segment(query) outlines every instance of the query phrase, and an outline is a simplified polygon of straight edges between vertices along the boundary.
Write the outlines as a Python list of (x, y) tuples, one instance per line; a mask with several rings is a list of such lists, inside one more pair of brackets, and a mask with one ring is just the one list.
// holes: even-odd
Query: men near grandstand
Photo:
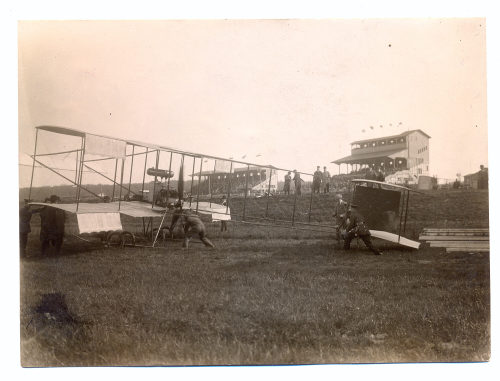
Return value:
[(380, 255), (383, 253), (376, 249), (373, 245), (371, 239), (371, 234), (364, 220), (364, 218), (361, 214), (357, 209), (357, 205), (351, 203), (350, 210), (348, 214), (349, 221), (344, 238), (344, 250), (350, 250), (350, 244), (353, 238), (358, 237), (362, 240), (367, 247), (376, 255)]
[(180, 200), (176, 203), (170, 227), (171, 234), (177, 222), (181, 223), (184, 231), (184, 237), (183, 248), (188, 248), (191, 237), (192, 232), (197, 232), (200, 239), (204, 244), (206, 246), (214, 248), (215, 246), (206, 236), (206, 231), (205, 227), (203, 223), (198, 215), (188, 210), (183, 210), (182, 205), (182, 201)]
[(323, 171), (323, 177), (324, 189), (324, 193), (329, 193), (330, 189), (331, 176), (329, 172), (328, 171), (326, 166), (324, 166)]
[(313, 193), (320, 193), (321, 184), (323, 180), (323, 174), (320, 169), (320, 166), (317, 166), (317, 170), (314, 172), (313, 177)]
[(376, 175), (376, 180), (380, 182), (385, 182), (385, 175), (381, 168), (378, 168)]
[(340, 245), (342, 237), (342, 233), (345, 232), (347, 226), (349, 222), (347, 217), (348, 205), (342, 198), (342, 194), (336, 194), (337, 203), (334, 212), (333, 216), (336, 221), (336, 237), (338, 245)]
[(285, 196), (290, 194), (290, 188), (292, 179), (290, 170), (284, 177), (284, 188), (283, 188)]
[(301, 195), (301, 191), (302, 181), (303, 181), (300, 177), (300, 173), (295, 170), (294, 171), (294, 175), (293, 179), (295, 187), (295, 193), (298, 197), (299, 196)]
[[(377, 180), (377, 175), (373, 167), (370, 167), (367, 172), (365, 178), (365, 179), (375, 181)], [(373, 187), (373, 183), (368, 183), (367, 186), (369, 187)]]

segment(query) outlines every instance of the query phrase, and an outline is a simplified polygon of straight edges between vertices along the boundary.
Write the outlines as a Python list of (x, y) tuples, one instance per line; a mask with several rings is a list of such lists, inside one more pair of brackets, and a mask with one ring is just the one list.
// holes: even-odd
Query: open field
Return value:
[[(331, 234), (278, 228), (269, 228), (230, 223), (228, 232), (220, 233), (216, 224), (209, 224), (209, 233), (218, 249), (212, 250), (193, 242), (189, 250), (182, 250), (178, 241), (168, 242), (163, 249), (125, 248), (104, 249), (68, 236), (61, 256), (38, 257), (37, 220), (34, 216), (28, 251), (33, 255), (21, 261), (21, 357), (23, 366), (247, 364), (280, 364), (386, 362), (487, 361), (490, 355), (490, 297), (488, 253), (446, 253), (441, 249), (424, 248), (413, 252), (375, 240), (385, 253), (382, 257), (371, 256), (359, 241), (349, 252), (337, 249)], [(410, 202), (410, 214), (407, 237), (414, 238), (423, 227), (488, 227), (488, 192), (447, 191), (415, 196)], [(46, 308), (47, 294), (56, 294), (60, 309)], [(332, 197), (323, 195), (324, 215), (329, 216)], [(70, 218), (68, 231), (75, 229)]]

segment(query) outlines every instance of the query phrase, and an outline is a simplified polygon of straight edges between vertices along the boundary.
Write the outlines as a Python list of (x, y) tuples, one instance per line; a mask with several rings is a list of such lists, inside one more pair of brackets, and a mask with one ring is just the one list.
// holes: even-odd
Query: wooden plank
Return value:
[(451, 247), (482, 248), (489, 248), (489, 243), (481, 243), (461, 242), (441, 242), (437, 241), (439, 242), (430, 242), (430, 247)]
[(465, 245), (469, 244), (476, 245), (489, 245), (489, 241), (476, 241), (472, 240), (466, 241), (443, 240), (437, 240), (435, 241), (428, 241), (428, 243), (433, 244), (437, 243), (446, 244)]
[(418, 240), (435, 241), (489, 241), (489, 237), (485, 236), (461, 236), (439, 235), (434, 236), (424, 235), (420, 235)]
[(434, 232), (489, 232), (489, 228), (469, 228), (471, 229), (465, 228), (435, 228), (437, 229), (431, 228), (423, 228), (423, 231)]
[(489, 248), (485, 249), (486, 248), (476, 248), (472, 249), (466, 248), (447, 248), (446, 250), (447, 254), (449, 252), (488, 252), (490, 251)]

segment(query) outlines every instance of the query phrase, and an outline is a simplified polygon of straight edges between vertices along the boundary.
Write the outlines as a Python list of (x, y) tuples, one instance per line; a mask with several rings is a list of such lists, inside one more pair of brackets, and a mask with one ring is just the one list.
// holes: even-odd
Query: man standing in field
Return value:
[(206, 236), (206, 231), (205, 227), (203, 223), (198, 215), (190, 211), (182, 209), (182, 201), (180, 200), (176, 203), (170, 227), (171, 234), (173, 234), (173, 230), (177, 222), (181, 223), (184, 231), (184, 237), (183, 248), (188, 248), (191, 237), (191, 233), (194, 231), (198, 233), (200, 239), (204, 244), (206, 246), (214, 248), (215, 246)]
[(324, 193), (329, 193), (330, 187), (331, 176), (325, 165), (324, 167), (323, 175), (324, 189)]
[(285, 196), (290, 194), (291, 180), (292, 180), (291, 173), (292, 172), (288, 171), (284, 178), (284, 188), (283, 188)]
[(350, 244), (353, 238), (358, 237), (362, 240), (367, 247), (376, 255), (381, 255), (382, 253), (373, 246), (371, 239), (371, 235), (369, 230), (364, 221), (364, 218), (361, 214), (357, 209), (357, 205), (351, 204), (350, 208), (351, 208), (349, 215), (349, 223), (347, 227), (346, 232), (344, 239), (344, 250), (350, 250)]
[(30, 223), (32, 214), (38, 211), (32, 211), (30, 208), (28, 199), (24, 199), (24, 205), (20, 208), (19, 212), (20, 244), (20, 254), (23, 258), (26, 254), (26, 248), (28, 239), (28, 235), (31, 231)]
[(301, 194), (301, 184), (303, 180), (301, 179), (300, 174), (297, 170), (294, 170), (294, 177), (293, 179), (295, 187), (295, 194), (298, 196), (302, 195)]
[(320, 166), (317, 166), (317, 170), (314, 172), (313, 177), (313, 193), (320, 193), (321, 185), (323, 178), (323, 174), (320, 169)]
[[(41, 249), (42, 255), (45, 255), (48, 248), (51, 244), (55, 247), (57, 255), (60, 252), (64, 237), (65, 219), (65, 211), (49, 206), (45, 206), (40, 210), (41, 226), (40, 233)], [(48, 201), (49, 203), (54, 204), (59, 202), (59, 197), (53, 194)]]

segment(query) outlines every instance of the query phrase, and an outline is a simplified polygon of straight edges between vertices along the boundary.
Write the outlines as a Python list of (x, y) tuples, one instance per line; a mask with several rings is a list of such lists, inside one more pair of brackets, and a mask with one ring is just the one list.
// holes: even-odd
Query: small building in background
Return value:
[(463, 182), (465, 187), (468, 187), (474, 189), (488, 189), (488, 168), (481, 165), (479, 171), (475, 173), (469, 174), (464, 176), (464, 180)]

